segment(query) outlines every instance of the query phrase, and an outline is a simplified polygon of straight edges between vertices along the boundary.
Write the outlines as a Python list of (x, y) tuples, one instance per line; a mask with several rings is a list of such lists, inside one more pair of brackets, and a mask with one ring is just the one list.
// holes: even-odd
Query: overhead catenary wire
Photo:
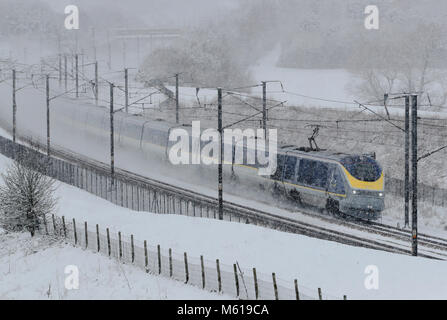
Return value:
[[(288, 119), (270, 116), (268, 121), (286, 121), (300, 123), (307, 123), (311, 122), (316, 123), (331, 123), (340, 124), (367, 122), (377, 121), (378, 122), (387, 120), (383, 119), (345, 119), (329, 120), (321, 119), (323, 120), (311, 119)], [(227, 89), (229, 96), (238, 97), (236, 98), (242, 102), (242, 105), (250, 106), (257, 110), (255, 106), (244, 100), (241, 98), (259, 99), (259, 97), (238, 92), (231, 92), (233, 91), (247, 89), (262, 86), (258, 84), (256, 85)], [(328, 99), (306, 95), (305, 95), (287, 90), (282, 90), (283, 93), (298, 95), (308, 98), (317, 99), (321, 101), (344, 103), (349, 101), (345, 101), (334, 99)], [(252, 117), (256, 117), (258, 115), (248, 115), (241, 113), (232, 113), (228, 111), (223, 111), (230, 115), (245, 117), (250, 117), (250, 119), (243, 119), (240, 121), (252, 121)], [(153, 92), (141, 98), (137, 98), (131, 105), (139, 104), (138, 103), (155, 94), (162, 94), (158, 91), (157, 93)], [(79, 71), (80, 77), (87, 80), (87, 82), (81, 84), (81, 86), (88, 86), (93, 81), (81, 71)], [(447, 126), (428, 123), (423, 122), (424, 126), (430, 126), (434, 128), (443, 128)], [(425, 121), (433, 120), (434, 121), (447, 121), (447, 119), (425, 118), (420, 117)], [(346, 132), (350, 131), (363, 132), (368, 132), (364, 130), (358, 130), (356, 127), (344, 130)], [(205, 108), (180, 108), (180, 110), (184, 110), (199, 109), (212, 112), (212, 110), (208, 110)], [(132, 87), (133, 89), (144, 90), (147, 88), (145, 87)], [(71, 92), (73, 90), (67, 90), (67, 91), (59, 94), (58, 96), (60, 96)], [(400, 122), (404, 120), (398, 119), (391, 119), (391, 121)], [(109, 80), (102, 78), (105, 83), (110, 83)], [(328, 126), (327, 129), (334, 129), (337, 127)], [(110, 103), (105, 99), (101, 99), (102, 102)], [(39, 82), (43, 77), (34, 81), (35, 82)], [(37, 66), (36, 64), (29, 66), (30, 68)], [(131, 93), (136, 95), (140, 92), (131, 92)], [(161, 112), (159, 109), (153, 109), (154, 111)], [(89, 96), (85, 95), (85, 99), (89, 99)], [(34, 84), (30, 83), (25, 86), (30, 86)], [(52, 67), (57, 72), (58, 68)], [(350, 102), (350, 104), (356, 104), (356, 102)], [(369, 105), (368, 103), (364, 103), (361, 105)], [(193, 95), (183, 94), (186, 96), (191, 96)], [(172, 76), (166, 78), (174, 78)], [(206, 105), (210, 106), (213, 104), (208, 104)], [(121, 105), (118, 102), (117, 105)], [(284, 103), (286, 107), (288, 106)], [(396, 125), (395, 127), (399, 129)], [(440, 137), (444, 137), (439, 135), (438, 135)]]

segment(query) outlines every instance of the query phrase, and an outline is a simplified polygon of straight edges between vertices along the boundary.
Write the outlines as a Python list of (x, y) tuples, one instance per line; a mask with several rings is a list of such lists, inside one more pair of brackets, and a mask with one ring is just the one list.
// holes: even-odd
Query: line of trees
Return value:
[(443, 45), (444, 35), (442, 28), (436, 24), (420, 24), (414, 29), (398, 31), (399, 38), (395, 36), (396, 30), (383, 31), (380, 41), (361, 41), (362, 45), (354, 55), (350, 69), (353, 74), (357, 76), (356, 84), (353, 88), (353, 93), (367, 101), (379, 101), (384, 99), (384, 93), (405, 92), (420, 92), (419, 105), (434, 109), (438, 109), (446, 103), (447, 95), (447, 70), (442, 59), (446, 52)]
[[(247, 84), (253, 81), (249, 72), (248, 65), (244, 64), (241, 58), (235, 54), (231, 41), (227, 35), (215, 28), (203, 29), (197, 29), (189, 30), (181, 40), (174, 44), (168, 47), (155, 50), (148, 55), (139, 70), (137, 78), (139, 81), (148, 82), (152, 79), (164, 79), (168, 75), (173, 75), (177, 73), (181, 73), (180, 80), (188, 85), (193, 86), (224, 87), (228, 88)], [(171, 78), (164, 81), (169, 83), (174, 84), (175, 79)]]

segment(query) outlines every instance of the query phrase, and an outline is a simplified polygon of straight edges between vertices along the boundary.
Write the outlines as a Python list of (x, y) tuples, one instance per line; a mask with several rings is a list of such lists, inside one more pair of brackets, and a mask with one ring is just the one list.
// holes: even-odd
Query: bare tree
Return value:
[(354, 74), (358, 76), (359, 81), (354, 84), (353, 89), (354, 93), (369, 101), (383, 101), (385, 93), (396, 92), (420, 92), (420, 104), (426, 106), (443, 106), (447, 100), (447, 73), (441, 65), (441, 57), (444, 52), (441, 29), (436, 25), (420, 25), (412, 31), (401, 31), (391, 30), (378, 41), (372, 41), (366, 42), (361, 50), (355, 54), (356, 61), (352, 70)]
[(145, 60), (141, 67), (137, 76), (138, 80), (150, 83), (150, 79), (165, 79), (164, 81), (173, 84), (173, 75), (177, 73), (182, 73), (181, 79), (192, 86), (218, 87), (218, 86), (230, 88), (246, 85), (253, 82), (248, 66), (244, 65), (240, 60), (230, 49), (231, 45), (226, 34), (210, 27), (210, 29), (193, 29), (182, 38), (178, 43), (166, 48), (154, 50)]
[(53, 212), (57, 204), (57, 200), (54, 196), (55, 186), (55, 180), (43, 174), (42, 166), (28, 158), (20, 157), (20, 159), (14, 162), (1, 176), (4, 184), (0, 186), (0, 223), (4, 229), (12, 231), (27, 230), (33, 236), (38, 229), (42, 221), (45, 217)]

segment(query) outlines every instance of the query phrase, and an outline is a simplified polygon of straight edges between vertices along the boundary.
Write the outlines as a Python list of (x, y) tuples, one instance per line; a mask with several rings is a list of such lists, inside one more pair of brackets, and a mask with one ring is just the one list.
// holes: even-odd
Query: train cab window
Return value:
[(341, 163), (352, 176), (360, 181), (371, 182), (377, 181), (382, 175), (382, 169), (376, 160), (366, 156), (350, 156), (342, 159)]
[(293, 181), (295, 181), (295, 174), (296, 168), (297, 158), (293, 156), (288, 156), (286, 159), (285, 163), (284, 174), (284, 180)]

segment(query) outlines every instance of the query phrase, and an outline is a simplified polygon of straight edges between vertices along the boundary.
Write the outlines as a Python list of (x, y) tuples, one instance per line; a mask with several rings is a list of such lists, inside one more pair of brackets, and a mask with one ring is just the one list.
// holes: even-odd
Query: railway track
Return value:
[[(367, 222), (355, 219), (349, 220), (343, 220), (340, 218), (321, 214), (312, 209), (300, 208), (300, 213), (326, 221), (330, 223), (333, 223), (353, 229), (399, 240), (410, 243), (412, 236), (411, 230), (401, 229), (390, 225), (373, 222)], [(435, 250), (446, 251), (447, 255), (447, 239), (435, 236), (431, 236), (423, 233), (418, 233), (418, 245)]]
[[(359, 222), (345, 221), (316, 213), (308, 209), (300, 209), (299, 213), (317, 218), (321, 221), (326, 223), (326, 227), (319, 225), (302, 221), (289, 217), (249, 207), (236, 202), (224, 201), (224, 211), (229, 213), (229, 217), (236, 217), (239, 222), (244, 222), (279, 230), (360, 247), (410, 255), (410, 243), (411, 235), (409, 231), (403, 230), (387, 225), (376, 223), (367, 224)], [(196, 192), (177, 186), (120, 169), (116, 169), (115, 174), (116, 179), (149, 186), (169, 195), (176, 195), (188, 200), (212, 207), (217, 207), (218, 202), (216, 198)], [(81, 167), (98, 171), (105, 175), (109, 175), (110, 167), (103, 163), (65, 149), (60, 146), (52, 146), (52, 156)], [(447, 260), (447, 239), (419, 234), (419, 257)], [(44, 144), (40, 141), (36, 141), (36, 138), (30, 139), (23, 136), (20, 140), (25, 144), (31, 143), (44, 150)]]

